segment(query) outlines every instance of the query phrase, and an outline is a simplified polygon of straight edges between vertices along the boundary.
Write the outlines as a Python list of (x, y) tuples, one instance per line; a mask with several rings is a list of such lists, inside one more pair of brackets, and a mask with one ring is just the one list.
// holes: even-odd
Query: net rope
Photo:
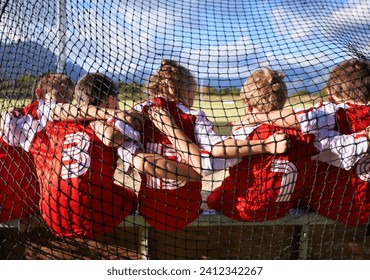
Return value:
[[(359, 108), (339, 106), (333, 114), (337, 124), (329, 129), (349, 137), (335, 141), (340, 159), (317, 151), (314, 140), (317, 135), (278, 125), (276, 119), (259, 127), (248, 125), (235, 134), (235, 129), (248, 113), (248, 106), (243, 102), (244, 84), (254, 71), (268, 68), (285, 75), (284, 79), (272, 76), (269, 87), (275, 89), (283, 80), (288, 96), (283, 109), (299, 110), (311, 108), (329, 100), (327, 82), (334, 67), (352, 58), (367, 63), (370, 57), (369, 4), (361, 0), (333, 1), (281, 0), (185, 1), (133, 0), (117, 1), (61, 0), (49, 1), (27, 0), (0, 2), (0, 94), (2, 133), (0, 147), (0, 259), (370, 259), (367, 218), (370, 213), (366, 136), (363, 131), (370, 123), (366, 104)], [(254, 156), (245, 156), (242, 149), (257, 150), (266, 138), (281, 130), (288, 136), (289, 146), (284, 156), (259, 151)], [(256, 140), (255, 144), (240, 145), (235, 153), (241, 162), (222, 161), (225, 156), (215, 157), (209, 149), (232, 134), (235, 140)], [(48, 79), (45, 88), (39, 86), (44, 73), (61, 73), (70, 79), (70, 84), (62, 77)], [(58, 91), (66, 105), (43, 102), (53, 90)], [(94, 90), (98, 92), (95, 97), (102, 111), (93, 111), (95, 107), (86, 107), (86, 98), (90, 98)], [(119, 111), (109, 111), (109, 94), (119, 101)], [(194, 159), (199, 151), (203, 156), (201, 180)], [(195, 88), (194, 104), (187, 104), (191, 98), (179, 98), (178, 93), (189, 94), (190, 88)], [(364, 74), (359, 71), (345, 75), (363, 75), (360, 83), (366, 84), (370, 71)], [(358, 154), (348, 170), (332, 165), (339, 160), (342, 167)], [(84, 83), (80, 81), (91, 73), (104, 74)], [(220, 153), (227, 154), (235, 145), (223, 144)], [(370, 82), (363, 91), (367, 98)], [(168, 86), (172, 81), (176, 97)], [(320, 123), (321, 114), (312, 119)], [(261, 103), (276, 102), (277, 97)], [(73, 101), (67, 98), (74, 91)], [(20, 124), (28, 116), (28, 123)], [(88, 91), (86, 96), (76, 94)]]

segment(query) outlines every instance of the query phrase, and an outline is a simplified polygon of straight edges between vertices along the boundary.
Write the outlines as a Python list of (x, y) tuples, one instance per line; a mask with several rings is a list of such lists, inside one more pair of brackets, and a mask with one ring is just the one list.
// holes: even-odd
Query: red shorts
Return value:
[[(147, 223), (157, 230), (172, 231), (182, 229), (187, 225), (197, 219), (202, 212), (201, 207), (202, 200), (201, 191), (201, 184), (197, 182), (195, 183), (192, 182), (184, 186), (174, 190), (164, 190), (141, 186), (139, 193), (139, 209), (140, 213), (145, 219)], [(193, 185), (189, 188), (189, 184)]]
[(62, 237), (73, 238), (79, 237), (94, 238), (107, 233), (120, 224), (127, 216), (135, 211), (137, 207), (137, 198), (133, 190), (117, 185), (113, 185), (108, 188), (91, 184), (87, 185), (80, 184), (78, 188), (66, 185), (60, 187), (58, 192), (51, 186), (49, 192), (44, 189), (40, 207), (43, 219), (56, 236)]
[(39, 213), (38, 203), (40, 199), (39, 186), (37, 179), (33, 162), (29, 155), (19, 148), (14, 148), (5, 144), (1, 140), (0, 147), (0, 195), (0, 222), (6, 222)]

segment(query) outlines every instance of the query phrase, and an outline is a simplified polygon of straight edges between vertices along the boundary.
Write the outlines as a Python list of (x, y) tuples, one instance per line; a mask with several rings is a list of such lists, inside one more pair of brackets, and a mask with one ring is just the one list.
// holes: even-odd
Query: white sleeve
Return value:
[(195, 132), (194, 130), (196, 141), (197, 143), (200, 148), (210, 152), (212, 151), (212, 147), (216, 144), (220, 142), (221, 142), (227, 138), (227, 136), (221, 136), (217, 134), (213, 131), (213, 125), (207, 118), (203, 112), (199, 112), (201, 113), (197, 115), (195, 126)]
[[(208, 137), (202, 137), (203, 142), (202, 147), (206, 149), (201, 153), (202, 171), (202, 175), (207, 175), (215, 171), (225, 170), (235, 165), (242, 160), (239, 158), (232, 158), (228, 159), (222, 158), (216, 158), (211, 155), (212, 147), (216, 144), (222, 142), (231, 136), (219, 136), (211, 130), (207, 132), (207, 128), (212, 126), (207, 124), (206, 129), (199, 131), (203, 131), (203, 133), (207, 133)], [(234, 131), (232, 137), (238, 140), (243, 140), (247, 139), (250, 133), (254, 131), (257, 127), (243, 127), (239, 129)], [(204, 140), (209, 141), (204, 143)]]
[(56, 106), (56, 102), (54, 101), (47, 101), (39, 100), (37, 110), (37, 117), (38, 115), (40, 125), (44, 128), (45, 128), (48, 121), (54, 122), (54, 110)]
[(115, 119), (114, 122), (115, 127), (126, 137), (134, 140), (139, 142), (141, 137), (140, 138), (140, 133), (137, 131), (131, 126), (121, 120)]
[(350, 170), (367, 152), (368, 148), (367, 138), (365, 134), (361, 132), (348, 135), (339, 134), (339, 132), (331, 130), (323, 129), (316, 135), (314, 146), (321, 152), (316, 157), (316, 159), (341, 168), (346, 170)]
[(208, 175), (216, 171), (225, 170), (237, 164), (241, 159), (235, 159), (215, 158), (211, 155), (208, 153), (201, 153), (202, 174), (204, 176)]
[(142, 149), (142, 148), (141, 144), (132, 140), (127, 140), (129, 141), (125, 141), (118, 149), (117, 152), (119, 157), (123, 160), (124, 168), (124, 172), (129, 174), (133, 165), (133, 157), (138, 149)]
[(249, 127), (247, 126), (239, 128), (238, 129), (233, 131), (232, 136), (237, 140), (247, 140), (250, 134), (261, 125), (256, 125), (258, 126), (251, 126)]
[(309, 134), (317, 134), (320, 129), (333, 129), (335, 125), (335, 113), (337, 109), (336, 104), (328, 103), (321, 107), (315, 107), (308, 110), (294, 109), (302, 132)]
[(25, 151), (29, 151), (30, 146), (35, 135), (35, 134), (43, 129), (41, 125), (39, 120), (35, 120), (29, 115), (21, 115), (15, 116), (12, 112), (5, 115), (4, 127), (3, 140), (10, 145), (14, 146), (18, 146), (22, 147)]

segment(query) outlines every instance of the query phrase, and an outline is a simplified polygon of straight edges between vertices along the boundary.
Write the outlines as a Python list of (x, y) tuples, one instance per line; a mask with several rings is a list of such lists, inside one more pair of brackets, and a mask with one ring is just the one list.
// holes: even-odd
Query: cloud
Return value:
[[(315, 67), (319, 69), (329, 67), (336, 61), (347, 56), (344, 45), (350, 41), (361, 53), (369, 52), (369, 8), (364, 1), (349, 0), (348, 2), (288, 0), (264, 1), (249, 0), (244, 3), (231, 1), (214, 1), (214, 5), (208, 1), (158, 1), (134, 0), (104, 2), (94, 1), (67, 1), (67, 40), (66, 55), (70, 61), (80, 64), (86, 71), (109, 71), (142, 78), (158, 66), (162, 57), (168, 57), (178, 60), (189, 68), (199, 77), (217, 77), (222, 80), (243, 78), (256, 68), (266, 65), (279, 69)], [(41, 1), (34, 1), (27, 5), (27, 0), (12, 3), (8, 8), (1, 23), (3, 28), (2, 41), (36, 40), (56, 53), (57, 47), (55, 5)], [(35, 4), (34, 9), (29, 9), (31, 3)], [(358, 31), (362, 36), (354, 36)], [(36, 11), (41, 13), (37, 18)]]
[[(199, 6), (196, 13), (189, 13), (194, 10), (193, 2), (183, 3), (181, 9), (175, 9), (173, 3), (168, 1), (166, 7), (159, 2), (151, 1), (151, 7), (145, 6), (145, 1), (140, 1), (133, 5), (127, 3), (112, 7), (117, 9), (118, 17), (122, 17), (121, 22), (111, 22), (109, 26), (110, 34), (103, 42), (105, 52), (111, 52), (119, 63), (113, 61), (108, 63), (108, 68), (133, 74), (143, 67), (152, 68), (159, 62), (162, 57), (170, 57), (176, 59), (189, 66), (192, 71), (202, 76), (216, 76), (221, 79), (236, 78), (247, 73), (257, 67), (263, 65), (278, 65), (282, 63), (295, 65), (300, 68), (313, 63), (321, 64), (320, 59), (307, 50), (317, 48), (311, 41), (307, 40), (311, 37), (318, 38), (319, 34), (312, 7), (302, 11), (299, 3), (289, 5), (287, 9), (269, 6), (265, 10), (263, 14), (253, 13), (252, 8), (241, 6), (227, 9), (224, 2), (223, 7), (212, 7)], [(84, 19), (92, 26), (101, 27), (93, 22), (94, 18)], [(97, 57), (102, 55), (91, 51), (90, 56)], [(140, 61), (148, 62), (145, 66), (139, 65)], [(248, 21), (244, 19), (245, 15), (249, 15)]]
[(272, 18), (275, 28), (273, 31), (277, 34), (280, 34), (285, 40), (289, 40), (294, 42), (299, 41), (306, 40), (313, 34), (317, 31), (316, 25), (314, 21), (308, 18), (304, 18), (299, 15), (297, 16), (293, 11), (287, 10), (283, 8), (280, 8), (272, 11)]
[(370, 7), (368, 1), (361, 1), (349, 0), (339, 8), (334, 10), (329, 19), (337, 24), (335, 25), (345, 26), (353, 24), (360, 25), (370, 25), (370, 19), (369, 17), (370, 13)]
[[(48, 3), (43, 1), (30, 0), (30, 1), (23, 0), (19, 1), (10, 1), (2, 6), (4, 12), (0, 21), (1, 35), (1, 41), (14, 42), (31, 40), (31, 38), (43, 33), (43, 27), (52, 25), (54, 22), (54, 18), (55, 10), (54, 5), (48, 5)], [(36, 10), (38, 14), (34, 14)]]

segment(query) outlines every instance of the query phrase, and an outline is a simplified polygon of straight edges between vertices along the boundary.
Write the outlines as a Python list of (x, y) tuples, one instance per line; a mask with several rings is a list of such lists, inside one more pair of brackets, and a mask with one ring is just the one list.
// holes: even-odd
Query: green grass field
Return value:
[(31, 99), (0, 99), (0, 111), (4, 111), (7, 110), (12, 107), (23, 107), (31, 102)]

